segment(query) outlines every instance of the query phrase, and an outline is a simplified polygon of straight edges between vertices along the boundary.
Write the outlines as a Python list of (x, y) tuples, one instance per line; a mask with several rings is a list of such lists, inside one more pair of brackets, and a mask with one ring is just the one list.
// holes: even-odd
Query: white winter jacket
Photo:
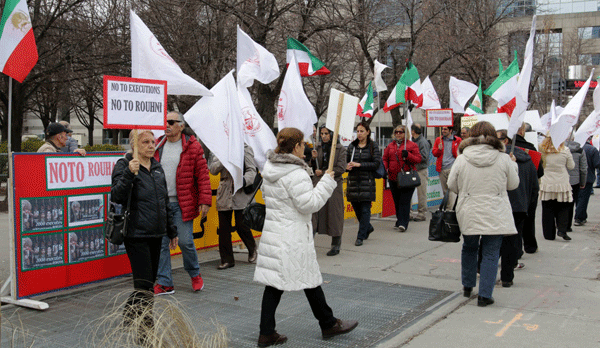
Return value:
[(496, 137), (476, 138), (469, 138), (461, 143), (459, 150), (460, 154), (454, 163), (448, 178), (448, 189), (458, 194), (456, 211), (460, 229), (463, 235), (511, 235), (517, 233), (508, 196), (507, 191), (516, 189), (519, 184), (518, 168), (517, 163), (512, 161), (508, 154), (504, 153), (504, 146)]
[(254, 276), (255, 281), (285, 291), (292, 291), (318, 287), (322, 282), (322, 278), (317, 260), (312, 231), (312, 213), (316, 212), (325, 204), (338, 184), (329, 175), (325, 175), (314, 188), (311, 179), (307, 171), (308, 167), (303, 160), (291, 154), (277, 154), (271, 151), (267, 155), (267, 161), (262, 172), (263, 178), (262, 191), (266, 207), (266, 215), (258, 252), (257, 264)]

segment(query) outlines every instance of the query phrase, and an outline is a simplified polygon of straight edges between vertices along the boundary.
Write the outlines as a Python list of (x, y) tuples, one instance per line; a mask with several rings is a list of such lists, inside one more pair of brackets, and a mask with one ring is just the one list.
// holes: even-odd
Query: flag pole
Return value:
[(334, 163), (336, 151), (339, 129), (341, 120), (341, 116), (343, 105), (344, 97), (344, 93), (340, 93), (340, 97), (338, 102), (338, 106), (337, 110), (335, 127), (334, 131), (334, 135), (332, 141), (332, 145), (328, 167), (328, 170), (333, 170)]

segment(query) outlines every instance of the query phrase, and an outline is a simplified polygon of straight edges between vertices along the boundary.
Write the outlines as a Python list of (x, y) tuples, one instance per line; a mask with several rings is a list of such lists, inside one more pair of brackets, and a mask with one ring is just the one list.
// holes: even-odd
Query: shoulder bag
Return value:
[[(417, 187), (421, 185), (421, 181), (417, 171), (409, 167), (409, 170), (404, 170), (402, 167), (401, 170), (397, 175), (397, 179), (396, 183), (398, 188), (413, 188)], [(400, 166), (400, 161), (396, 150), (395, 154), (397, 158), (398, 163)]]
[(104, 226), (105, 239), (111, 243), (117, 245), (123, 244), (125, 236), (127, 235), (127, 228), (129, 217), (130, 203), (131, 199), (131, 195), (133, 188), (133, 183), (132, 188), (129, 190), (127, 204), (127, 208), (123, 211), (121, 213), (117, 213), (115, 205), (113, 202), (109, 202), (109, 205), (107, 217)]
[(262, 176), (260, 180), (256, 186), (251, 197), (250, 203), (243, 209), (242, 213), (244, 224), (251, 229), (257, 231), (262, 232), (263, 227), (266, 213), (266, 209), (265, 205), (257, 202), (253, 202), (256, 194), (258, 190), (262, 184)]
[(456, 198), (454, 206), (451, 210), (447, 210), (449, 192), (445, 192), (444, 197), (440, 205), (438, 210), (432, 213), (432, 217), (430, 221), (429, 232), (429, 241), (451, 242), (455, 243), (460, 241), (460, 236), (461, 234), (455, 210), (458, 199), (458, 197)]

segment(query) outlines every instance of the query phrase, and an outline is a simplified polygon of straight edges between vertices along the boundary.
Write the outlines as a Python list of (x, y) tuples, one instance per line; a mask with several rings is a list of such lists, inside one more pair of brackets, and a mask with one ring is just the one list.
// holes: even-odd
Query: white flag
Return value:
[(279, 67), (275, 56), (268, 51), (262, 46), (253, 41), (238, 25), (237, 28), (237, 82), (240, 87), (251, 87), (255, 79), (265, 84), (268, 84), (279, 76)]
[(235, 193), (243, 184), (244, 149), (241, 107), (238, 100), (238, 94), (232, 70), (210, 90), (214, 94), (214, 98), (202, 98), (189, 110), (184, 115), (185, 120), (214, 155), (218, 158), (233, 177)]
[(476, 92), (478, 88), (477, 86), (469, 82), (460, 80), (452, 76), (451, 75), (449, 84), (450, 96), (450, 107), (454, 113), (465, 113), (464, 106), (468, 101)]
[(381, 63), (376, 60), (374, 62), (374, 78), (375, 88), (376, 92), (387, 91), (387, 86), (383, 80), (381, 76), (382, 71), (387, 68), (389, 68), (388, 66)]
[(420, 108), (425, 110), (430, 109), (441, 109), (441, 105), (437, 94), (432, 83), (428, 75), (423, 81), (421, 85), (423, 92), (423, 103)]
[(304, 91), (298, 66), (295, 56), (292, 55), (282, 87), (278, 103), (277, 115), (278, 119), (278, 130), (289, 127), (293, 127), (302, 131), (306, 140), (309, 142), (313, 132), (313, 126), (318, 120), (313, 105), (311, 104)]
[(600, 114), (595, 109), (586, 119), (581, 125), (575, 134), (574, 141), (578, 143), (583, 147), (583, 146), (589, 137), (597, 133), (600, 128)]
[(409, 109), (407, 107), (406, 112), (406, 122), (407, 134), (405, 134), (406, 139), (410, 139), (409, 135), (410, 135), (412, 124), (413, 126), (413, 120)]
[(276, 148), (277, 144), (276, 138), (271, 129), (262, 118), (254, 107), (250, 94), (246, 88), (238, 85), (238, 96), (242, 112), (244, 131), (244, 140), (253, 150), (254, 154), (254, 158), (258, 166), (259, 170), (262, 170), (266, 161), (266, 154), (268, 150), (272, 150)]
[(334, 132), (335, 129), (339, 99), (343, 94), (344, 97), (338, 134), (342, 137), (347, 138), (353, 138), (354, 125), (356, 117), (356, 109), (359, 101), (358, 98), (342, 92), (333, 88), (331, 88), (330, 95), (327, 113), (326, 127)]
[(132, 77), (167, 81), (167, 94), (172, 95), (183, 95), (212, 96), (211, 92), (204, 86), (183, 72), (177, 64), (169, 55), (148, 28), (134, 12), (130, 9), (131, 46), (132, 58)]

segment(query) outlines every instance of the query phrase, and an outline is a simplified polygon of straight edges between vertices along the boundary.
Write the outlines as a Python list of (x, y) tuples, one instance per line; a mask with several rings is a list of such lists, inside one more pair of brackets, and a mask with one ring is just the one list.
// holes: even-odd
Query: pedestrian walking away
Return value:
[(567, 232), (572, 232), (575, 205), (578, 204), (578, 199), (580, 190), (585, 188), (588, 173), (587, 164), (587, 159), (582, 147), (581, 147), (579, 143), (572, 141), (567, 141), (565, 144), (570, 150), (575, 165), (574, 168), (568, 171), (570, 184), (572, 189), (573, 201), (569, 203), (568, 216)]
[(234, 192), (234, 181), (231, 175), (216, 156), (211, 155), (211, 162), (209, 166), (210, 173), (214, 175), (220, 174), (220, 182), (217, 191), (217, 207), (219, 222), (219, 226), (217, 230), (219, 238), (219, 250), (221, 262), (216, 268), (222, 270), (236, 266), (232, 245), (232, 235), (233, 231), (232, 222), (232, 215), (235, 215), (235, 229), (245, 245), (248, 251), (248, 262), (253, 263), (256, 259), (256, 243), (249, 227), (245, 225), (242, 212), (243, 210), (253, 198), (252, 194), (255, 191), (246, 192), (245, 187), (252, 187), (257, 174), (257, 168), (254, 158), (254, 153), (251, 147), (244, 143), (244, 162), (243, 187)]
[[(173, 217), (179, 232), (179, 247), (181, 251), (184, 268), (190, 277), (193, 292), (204, 289), (204, 281), (201, 276), (199, 267), (198, 258), (193, 236), (193, 221), (197, 216), (205, 217), (208, 213), (212, 200), (212, 193), (207, 164), (202, 147), (195, 137), (183, 134), (185, 123), (181, 113), (173, 111), (167, 114), (167, 127), (164, 135), (158, 139), (154, 158), (162, 164), (166, 178), (170, 206), (173, 212)], [(154, 290), (155, 295), (173, 294), (174, 288), (168, 239), (163, 238), (157, 280)]]
[(417, 221), (422, 221), (426, 220), (428, 211), (427, 206), (427, 195), (428, 171), (429, 159), (431, 151), (431, 145), (423, 135), (423, 127), (419, 124), (414, 124), (411, 128), (412, 141), (418, 145), (419, 150), (421, 157), (421, 161), (416, 164), (416, 169), (419, 175), (422, 184), (417, 188), (418, 204), (418, 209), (417, 214), (414, 220)]
[(517, 234), (507, 191), (517, 189), (519, 185), (518, 169), (514, 156), (510, 157), (505, 151), (503, 143), (497, 138), (495, 129), (490, 123), (482, 121), (475, 124), (471, 129), (471, 137), (463, 142), (458, 149), (460, 153), (450, 172), (448, 183), (449, 190), (457, 194), (456, 212), (459, 225), (464, 238), (461, 256), (461, 272), (464, 295), (469, 298), (477, 280), (477, 253), (481, 241), (482, 256), (478, 297), (478, 306), (486, 306), (494, 303), (493, 294), (497, 273), (499, 253), (503, 236)]
[(574, 218), (574, 225), (579, 226), (584, 225), (587, 221), (587, 209), (590, 196), (593, 192), (593, 187), (595, 176), (595, 171), (600, 169), (600, 155), (596, 147), (591, 144), (591, 138), (584, 144), (583, 148), (588, 166), (585, 184), (581, 190), (577, 200), (577, 205)]
[(258, 347), (266, 347), (287, 341), (287, 337), (276, 332), (275, 312), (284, 291), (304, 291), (313, 313), (318, 322), (324, 339), (350, 332), (358, 325), (358, 321), (347, 321), (336, 318), (326, 301), (321, 285), (323, 281), (318, 265), (314, 243), (311, 219), (313, 213), (322, 208), (337, 186), (333, 170), (328, 170), (314, 188), (309, 174), (310, 169), (302, 159), (305, 146), (303, 132), (294, 128), (284, 128), (277, 135), (277, 148), (273, 151), (269, 151), (263, 171), (263, 184), (262, 189), (266, 207), (266, 216), (258, 252), (257, 264), (254, 275), (254, 280), (265, 285), (261, 308), (260, 333), (258, 340)]
[[(312, 218), (313, 228), (313, 233), (326, 234), (332, 237), (331, 245), (331, 249), (327, 252), (326, 256), (334, 256), (340, 254), (341, 243), (344, 221), (344, 205), (343, 182), (342, 175), (345, 173), (347, 164), (346, 159), (346, 149), (337, 138), (335, 150), (335, 155), (333, 167), (334, 174), (334, 178), (337, 184), (336, 188), (327, 202), (318, 212), (314, 213)], [(333, 132), (325, 127), (321, 127), (320, 132), (321, 142), (312, 153), (312, 159), (311, 163), (314, 174), (312, 177), (313, 185), (317, 184), (325, 174), (329, 164), (332, 145)]]
[(370, 222), (371, 216), (371, 203), (376, 200), (375, 183), (374, 173), (380, 166), (382, 159), (378, 144), (371, 139), (371, 132), (368, 122), (361, 122), (356, 126), (357, 138), (348, 146), (347, 153), (347, 171), (349, 171), (347, 181), (346, 198), (351, 204), (354, 210), (359, 223), (359, 229), (355, 243), (355, 247), (363, 245), (363, 241), (367, 239), (374, 229)]
[(153, 158), (155, 150), (154, 134), (148, 130), (141, 131), (136, 144), (134, 140), (134, 134), (138, 130), (132, 130), (130, 134), (130, 143), (133, 149), (138, 149), (139, 157), (133, 158), (132, 152), (128, 152), (123, 159), (119, 159), (115, 165), (112, 173), (111, 200), (126, 207), (130, 196), (130, 212), (124, 242), (127, 255), (132, 269), (134, 290), (125, 303), (123, 326), (129, 328), (137, 324), (137, 343), (143, 345), (148, 340), (153, 329), (152, 307), (154, 302), (153, 287), (157, 275), (162, 242), (163, 238), (168, 238), (168, 247), (173, 250), (178, 242), (176, 225), (173, 216), (172, 207), (169, 203), (168, 190), (164, 171), (160, 163)]

